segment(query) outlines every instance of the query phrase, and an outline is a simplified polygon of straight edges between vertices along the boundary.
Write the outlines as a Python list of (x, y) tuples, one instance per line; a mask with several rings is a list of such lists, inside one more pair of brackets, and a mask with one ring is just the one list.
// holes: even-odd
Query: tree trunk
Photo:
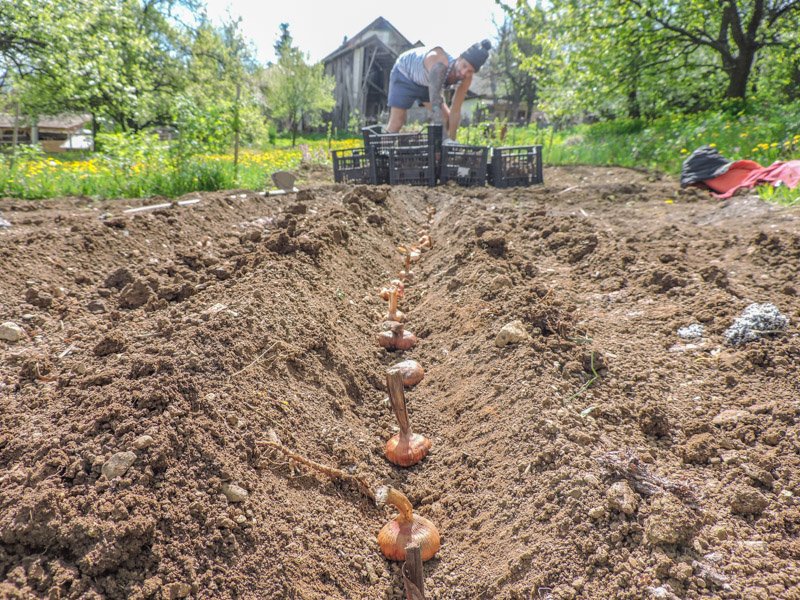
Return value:
[(238, 186), (239, 164), (240, 127), (240, 107), (241, 85), (237, 80), (236, 89), (236, 93), (234, 109), (234, 166), (234, 180)]
[(92, 136), (92, 146), (91, 150), (92, 152), (96, 151), (96, 144), (97, 134), (99, 129), (97, 120), (97, 116), (95, 112), (91, 113), (92, 118), (91, 122)]
[(747, 88), (755, 56), (755, 50), (752, 48), (746, 48), (727, 65), (726, 69), (728, 73), (729, 81), (725, 96), (727, 99), (739, 99), (744, 100), (746, 96)]
[(789, 100), (793, 101), (800, 98), (800, 63), (795, 63), (792, 67), (792, 71), (789, 83), (783, 88)]
[(627, 106), (628, 116), (632, 119), (639, 119), (641, 116), (641, 110), (638, 98), (638, 94), (635, 88), (628, 91), (627, 102)]

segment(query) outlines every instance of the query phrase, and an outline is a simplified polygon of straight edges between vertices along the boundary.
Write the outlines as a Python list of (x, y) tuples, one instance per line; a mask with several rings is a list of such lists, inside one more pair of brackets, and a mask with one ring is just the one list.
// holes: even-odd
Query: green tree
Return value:
[[(504, 7), (507, 13), (501, 24), (497, 25), (496, 48), (490, 55), (487, 72), (492, 79), (494, 96), (505, 96), (511, 101), (513, 115), (517, 115), (519, 106), (524, 104), (527, 110), (527, 123), (529, 123), (535, 106), (539, 98), (539, 82), (547, 68), (545, 61), (532, 62), (541, 56), (543, 49), (535, 36), (518, 36), (517, 31), (524, 28), (515, 28), (514, 24), (524, 22), (529, 29), (540, 28), (543, 21), (543, 11), (537, 7), (532, 8), (524, 3), (520, 3), (514, 8)], [(520, 66), (526, 60), (530, 68), (521, 70)]]
[(252, 141), (264, 132), (263, 118), (260, 113), (260, 92), (253, 79), (257, 68), (252, 51), (244, 42), (240, 33), (238, 21), (229, 21), (220, 30), (204, 20), (196, 30), (190, 49), (187, 65), (187, 77), (189, 81), (183, 93), (178, 97), (175, 122), (180, 132), (180, 138), (186, 152), (205, 150), (222, 152), (230, 148), (237, 133), (243, 134), (245, 141)]
[(623, 0), (622, 5), (631, 7), (634, 16), (652, 25), (654, 32), (661, 38), (671, 40), (681, 52), (691, 53), (702, 49), (716, 56), (727, 79), (725, 98), (745, 99), (748, 91), (748, 85), (757, 54), (764, 48), (772, 46), (781, 47), (785, 43), (783, 37), (787, 31), (797, 31), (800, 0), (720, 0), (713, 2), (706, 0), (684, 0), (666, 5), (656, 0)]
[(189, 28), (181, 24), (172, 13), (178, 7), (193, 9), (196, 5), (195, 0), (21, 0), (12, 4), (9, 0), (0, 0), (0, 21), (12, 15), (16, 29), (12, 29), (14, 39), (27, 41), (7, 44), (0, 51), (5, 71), (13, 74), (13, 84), (19, 91), (25, 112), (32, 115), (66, 110), (91, 112), (123, 129), (138, 129), (168, 119), (176, 95), (186, 85), (184, 61)]
[(543, 13), (539, 2), (533, 7), (526, 1), (517, 2), (515, 9), (505, 9), (511, 17), (515, 40), (527, 39), (534, 49), (541, 45), (543, 51), (528, 58), (519, 53), (521, 69), (538, 77), (540, 100), (551, 111), (569, 114), (587, 112), (606, 117), (625, 115), (635, 118), (656, 115), (666, 110), (695, 111), (711, 108), (726, 100), (742, 101), (749, 97), (790, 98), (800, 94), (800, 35), (800, 0), (611, 0), (563, 0), (549, 4)]
[(293, 39), (289, 31), (289, 23), (280, 23), (280, 34), (278, 39), (273, 46), (275, 51), (276, 56), (280, 58), (286, 52), (292, 50)]
[[(276, 64), (268, 66), (264, 74), (264, 94), (269, 114), (272, 118), (285, 124), (291, 132), (293, 146), (296, 141), (297, 134), (303, 126), (313, 126), (322, 122), (322, 113), (332, 110), (335, 105), (333, 92), (335, 84), (334, 78), (324, 74), (324, 67), (321, 63), (310, 65), (300, 50), (293, 47), (283, 47)], [(282, 29), (290, 41), (288, 28)]]

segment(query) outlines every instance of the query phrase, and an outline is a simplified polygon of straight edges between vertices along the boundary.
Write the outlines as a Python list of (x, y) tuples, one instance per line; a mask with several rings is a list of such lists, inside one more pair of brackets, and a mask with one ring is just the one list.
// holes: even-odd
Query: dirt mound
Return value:
[[(548, 169), (545, 186), (514, 190), (321, 185), (298, 195), (265, 197), (248, 191), (192, 195), (200, 204), (125, 214), (126, 204), (76, 199), (42, 203), (0, 202), (0, 210), (13, 226), (0, 230), (0, 320), (23, 327), (22, 340), (0, 342), (0, 596), (74, 598), (401, 598), (400, 567), (382, 558), (375, 536), (391, 515), (346, 483), (324, 480), (258, 444), (271, 428), (294, 452), (405, 492), (418, 512), (438, 525), (443, 547), (425, 566), (426, 594), (432, 598), (799, 598), (800, 397), (797, 277), (800, 264), (800, 212), (734, 199), (723, 203), (633, 170), (576, 168)], [(397, 468), (383, 458), (384, 444), (397, 430), (386, 399), (385, 369), (405, 357), (425, 367), (425, 379), (405, 394), (414, 428), (432, 440), (431, 455), (411, 469)], [(426, 228), (434, 247), (423, 254), (400, 305), (420, 343), (409, 352), (385, 352), (374, 341), (387, 307), (376, 292), (402, 268), (396, 245), (413, 243)], [(790, 320), (786, 331), (735, 347), (725, 344), (724, 333), (746, 306), (771, 302)], [(515, 343), (496, 344), (501, 328), (518, 320), (523, 330)], [(681, 338), (677, 331), (694, 323), (700, 337)]]

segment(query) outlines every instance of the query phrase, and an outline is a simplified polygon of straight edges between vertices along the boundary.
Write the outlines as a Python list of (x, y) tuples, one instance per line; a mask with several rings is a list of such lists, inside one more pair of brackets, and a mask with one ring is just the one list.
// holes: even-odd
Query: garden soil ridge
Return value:
[[(399, 489), (440, 529), (442, 550), (424, 566), (427, 598), (632, 598), (800, 598), (800, 383), (796, 374), (800, 360), (800, 210), (767, 205), (750, 195), (719, 202), (694, 189), (679, 191), (677, 181), (627, 169), (565, 167), (545, 169), (546, 185), (522, 189), (353, 186), (313, 182), (301, 194), (269, 197), (245, 190), (189, 195), (197, 205), (125, 215), (122, 210), (141, 202), (65, 199), (43, 202), (0, 200), (0, 211), (13, 225), (0, 231), (0, 320), (22, 325), (26, 335), (15, 343), (0, 341), (0, 598), (402, 598), (399, 565), (385, 561), (377, 547), (376, 534), (395, 511), (377, 507), (353, 486), (310, 473), (259, 444), (272, 428), (286, 447), (315, 460)], [(405, 470), (386, 462), (382, 448), (397, 428), (386, 398), (385, 369), (408, 357), (425, 367), (425, 379), (406, 393), (412, 427), (434, 442), (429, 457)], [(400, 305), (420, 343), (410, 352), (385, 352), (375, 342), (387, 307), (376, 292), (403, 267), (396, 245), (414, 243), (422, 229), (429, 231), (435, 246), (423, 254)], [(786, 332), (739, 347), (725, 346), (722, 333), (750, 302), (772, 302), (791, 320)], [(504, 347), (494, 344), (500, 328), (519, 319), (530, 338)], [(706, 327), (702, 340), (680, 340), (675, 331), (694, 322)], [(133, 461), (109, 481), (109, 459)]]

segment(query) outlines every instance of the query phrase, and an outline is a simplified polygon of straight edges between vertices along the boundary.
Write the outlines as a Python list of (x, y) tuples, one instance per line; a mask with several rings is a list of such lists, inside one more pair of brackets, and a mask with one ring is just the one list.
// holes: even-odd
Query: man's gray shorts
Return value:
[(393, 108), (408, 109), (412, 107), (415, 101), (424, 102), (430, 102), (429, 90), (427, 87), (414, 83), (399, 71), (396, 66), (391, 70), (390, 79), (388, 101), (388, 106)]

